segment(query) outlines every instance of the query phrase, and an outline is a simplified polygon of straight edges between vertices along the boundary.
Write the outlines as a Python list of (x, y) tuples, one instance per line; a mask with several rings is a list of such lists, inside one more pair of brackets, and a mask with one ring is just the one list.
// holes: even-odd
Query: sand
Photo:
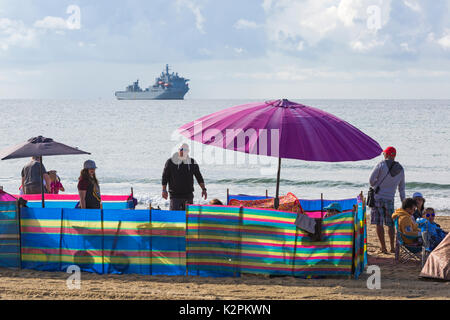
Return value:
[[(420, 263), (394, 264), (394, 254), (379, 254), (379, 244), (373, 226), (368, 227), (368, 243), (369, 265), (378, 265), (381, 270), (381, 290), (371, 290), (367, 288), (367, 274), (363, 274), (359, 280), (345, 278), (321, 279), (301, 279), (290, 277), (271, 278), (257, 275), (245, 275), (240, 278), (214, 278), (124, 275), (101, 275), (82, 273), (80, 289), (70, 290), (66, 287), (67, 273), (55, 273), (26, 270), (18, 270), (0, 269), (0, 299), (80, 299), (84, 300), (95, 299), (109, 300), (114, 299), (155, 299), (160, 300), (185, 299), (192, 300), (215, 299), (225, 300), (232, 299), (266, 299), (270, 300), (285, 299), (294, 300), (317, 299), (343, 299), (347, 300), (362, 299), (384, 299), (388, 300), (399, 299), (450, 299), (450, 283), (419, 280)], [(450, 231), (450, 217), (437, 217), (436, 221), (446, 230)]]

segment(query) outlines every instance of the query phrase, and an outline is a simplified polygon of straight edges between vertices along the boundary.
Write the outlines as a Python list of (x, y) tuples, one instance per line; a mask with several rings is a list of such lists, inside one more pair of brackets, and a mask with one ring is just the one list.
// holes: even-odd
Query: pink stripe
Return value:
[(324, 223), (323, 225), (324, 227), (328, 227), (337, 225), (346, 224), (353, 224), (353, 221), (351, 220), (343, 220), (345, 221), (341, 221), (332, 223)]
[[(175, 236), (184, 237), (185, 235), (184, 230), (145, 230), (141, 231), (131, 230), (122, 230), (119, 232), (119, 236), (126, 236), (124, 235), (133, 236)], [(78, 229), (74, 228), (63, 227), (62, 232), (64, 234), (87, 235), (102, 235), (101, 229), (83, 228)], [(54, 233), (58, 234), (62, 231), (60, 227), (22, 227), (22, 232), (29, 233)], [(104, 229), (104, 235), (109, 235), (113, 236), (116, 235), (117, 231), (116, 229)]]
[[(140, 251), (130, 251), (114, 250), (112, 256), (117, 256), (118, 254), (122, 254), (128, 257), (162, 257), (162, 258), (166, 257), (185, 258), (185, 252), (167, 251), (162, 252)], [(27, 254), (43, 254), (41, 253), (59, 255), (61, 250), (57, 249), (49, 249), (45, 248), (41, 249), (35, 248), (22, 248), (22, 253)], [(86, 251), (95, 256), (102, 256), (102, 250), (76, 250), (62, 249), (60, 254), (67, 255), (75, 255), (79, 251)], [(112, 251), (106, 248), (104, 251), (106, 256), (109, 256)]]
[(236, 265), (229, 264), (223, 263), (193, 263), (187, 262), (187, 265), (198, 266), (215, 266), (232, 267), (246, 269), (244, 268), (251, 269), (274, 270), (294, 272), (305, 271), (336, 271), (347, 272), (351, 270), (351, 267), (347, 268), (338, 268), (332, 269), (328, 268), (295, 268), (293, 271), (292, 267), (284, 268), (282, 267), (264, 266)]
[[(225, 248), (223, 251), (218, 251), (220, 252), (215, 251), (205, 250), (187, 250), (188, 254), (210, 254), (212, 255), (217, 254), (221, 254), (226, 253), (227, 255), (234, 256), (249, 257), (272, 258), (279, 258), (288, 260), (292, 260), (292, 258), (291, 257), (287, 257), (283, 255), (273, 255), (259, 254), (245, 253), (227, 252)], [(352, 260), (352, 257), (329, 256), (321, 256), (317, 258), (311, 257), (296, 257), (295, 260), (306, 260), (326, 259), (333, 260)]]
[[(229, 243), (240, 244), (238, 243), (249, 245), (266, 246), (285, 247), (294, 248), (295, 246), (296, 245), (282, 244), (263, 243), (257, 242), (241, 242), (233, 240), (228, 240), (226, 241), (219, 241), (222, 243)], [(298, 245), (297, 243), (297, 248), (312, 248), (310, 249), (319, 248), (352, 248), (352, 245), (332, 245), (328, 244), (320, 245), (309, 245), (311, 246), (303, 245)], [(218, 240), (214, 239), (191, 239), (187, 238), (186, 240), (189, 242), (219, 242)]]
[[(43, 199), (50, 201), (79, 201), (79, 195), (61, 194), (45, 194)], [(128, 201), (131, 197), (131, 195), (102, 195), (101, 197), (103, 201), (110, 201), (114, 202), (115, 201), (119, 202)], [(14, 195), (15, 198), (20, 198), (20, 197), (28, 201), (41, 201), (41, 196), (40, 194), (38, 195)]]

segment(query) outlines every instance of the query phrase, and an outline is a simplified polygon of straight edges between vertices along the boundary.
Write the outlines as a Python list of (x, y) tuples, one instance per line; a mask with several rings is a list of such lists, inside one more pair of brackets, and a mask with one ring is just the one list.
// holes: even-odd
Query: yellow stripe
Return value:
[[(146, 265), (150, 265), (150, 257), (127, 257), (127, 259), (120, 257), (113, 257), (105, 256), (105, 264), (113, 263), (118, 264), (126, 264), (127, 262), (131, 264)], [(61, 259), (63, 263), (86, 264), (94, 263), (97, 264), (102, 264), (103, 260), (101, 256), (77, 257), (76, 262), (73, 256), (69, 255), (61, 255)], [(60, 262), (60, 256), (57, 254), (47, 254), (22, 254), (22, 261), (41, 262)], [(185, 264), (185, 258), (159, 257), (152, 257), (151, 260), (152, 264), (172, 265), (176, 265)]]
[[(283, 252), (260, 250), (247, 250), (231, 249), (225, 248), (221, 249), (217, 248), (193, 247), (189, 247), (189, 251), (197, 250), (201, 250), (210, 251), (218, 253), (238, 253), (242, 252), (244, 254), (262, 254), (274, 256), (278, 256), (283, 255), (287, 257), (292, 257), (294, 252)], [(307, 257), (311, 256), (316, 257), (328, 256), (339, 257), (352, 257), (352, 253), (341, 253), (324, 251), (320, 250), (320, 252), (315, 252), (311, 254), (306, 253), (302, 253), (296, 252), (296, 257)], [(314, 249), (317, 250), (319, 249)], [(327, 250), (329, 249), (324, 249)], [(194, 254), (196, 253), (191, 253)]]

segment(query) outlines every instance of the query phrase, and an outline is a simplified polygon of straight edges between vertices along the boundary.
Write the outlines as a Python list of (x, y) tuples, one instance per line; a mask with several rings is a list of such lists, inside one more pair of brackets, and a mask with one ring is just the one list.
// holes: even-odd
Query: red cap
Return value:
[(389, 147), (387, 147), (383, 152), (387, 155), (393, 157), (395, 157), (397, 153), (395, 148), (391, 146)]

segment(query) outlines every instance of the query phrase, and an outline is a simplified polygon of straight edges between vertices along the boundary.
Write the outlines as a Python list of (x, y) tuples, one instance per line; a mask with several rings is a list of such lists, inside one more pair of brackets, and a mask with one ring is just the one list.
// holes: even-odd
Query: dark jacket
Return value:
[(166, 161), (164, 169), (162, 176), (162, 185), (169, 185), (169, 193), (171, 198), (175, 198), (186, 199), (193, 197), (194, 187), (194, 181), (193, 179), (194, 175), (199, 184), (204, 182), (202, 175), (201, 175), (199, 167), (195, 160), (189, 157), (189, 161), (178, 161), (173, 157)]

